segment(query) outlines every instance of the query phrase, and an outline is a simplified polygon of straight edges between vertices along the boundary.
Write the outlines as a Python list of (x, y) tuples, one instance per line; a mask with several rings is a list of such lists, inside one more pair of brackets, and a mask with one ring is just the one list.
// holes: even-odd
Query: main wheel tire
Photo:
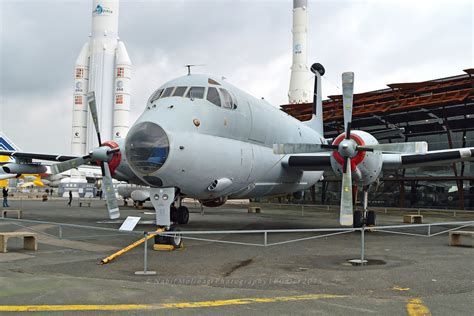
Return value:
[(374, 211), (368, 211), (367, 214), (366, 225), (369, 226), (375, 226), (376, 224), (376, 215)]
[[(169, 236), (165, 237), (167, 240), (167, 244), (171, 245), (175, 248), (180, 248), (182, 245), (182, 236), (179, 234), (177, 234), (173, 236)], [(179, 230), (180, 229), (175, 226), (171, 226), (169, 230), (166, 232), (178, 232)]]
[(364, 219), (362, 211), (354, 211), (353, 218), (353, 227), (355, 228), (359, 228), (363, 227), (364, 221)]
[(176, 207), (172, 206), (170, 208), (170, 220), (173, 224), (174, 223), (178, 222), (178, 211)]
[(189, 212), (188, 208), (184, 206), (180, 206), (177, 210), (177, 222), (180, 224), (187, 224), (189, 220)]

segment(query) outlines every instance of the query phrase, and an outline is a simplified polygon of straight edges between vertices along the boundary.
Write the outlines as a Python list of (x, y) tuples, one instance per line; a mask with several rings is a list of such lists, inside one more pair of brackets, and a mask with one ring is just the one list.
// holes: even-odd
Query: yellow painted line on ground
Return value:
[(393, 286), (392, 289), (398, 291), (408, 291), (411, 289), (407, 287), (402, 287), (395, 285), (397, 286)]
[(429, 316), (432, 314), (431, 313), (427, 306), (424, 305), (423, 301), (419, 298), (413, 298), (408, 301), (408, 302), (406, 306), (406, 309), (409, 316)]
[(310, 294), (306, 295), (262, 298), (248, 298), (221, 300), (190, 302), (174, 303), (152, 304), (128, 304), (106, 305), (0, 305), (0, 312), (28, 312), (51, 311), (120, 311), (143, 310), (174, 309), (199, 308), (250, 304), (284, 302), (310, 300), (344, 298), (349, 296), (342, 295), (322, 294)]

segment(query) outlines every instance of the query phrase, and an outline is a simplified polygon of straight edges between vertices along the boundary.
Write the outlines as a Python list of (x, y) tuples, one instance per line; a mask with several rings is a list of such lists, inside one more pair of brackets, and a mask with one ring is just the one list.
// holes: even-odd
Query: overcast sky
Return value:
[[(181, 0), (163, 1), (122, 1), (120, 9), (119, 35), (126, 45), (133, 64), (131, 122), (139, 116), (149, 95), (160, 85), (169, 80), (186, 73), (184, 65), (189, 63), (206, 64), (195, 71), (226, 77), (228, 81), (257, 97), (264, 97), (276, 105), (286, 103), (290, 75), (292, 40), (291, 34), (292, 14), (292, 0), (213, 1)], [(474, 5), (468, 0), (434, 1), (382, 1), (309, 1), (308, 63), (319, 62), (325, 66), (326, 72), (323, 88), (323, 95), (339, 94), (341, 72), (350, 70), (356, 73), (355, 91), (360, 92), (385, 88), (387, 83), (420, 81), (461, 74), (463, 69), (472, 68), (474, 63)], [(70, 154), (74, 74), (74, 63), (90, 32), (92, 0), (41, 1), (0, 0), (0, 129), (24, 150)]]

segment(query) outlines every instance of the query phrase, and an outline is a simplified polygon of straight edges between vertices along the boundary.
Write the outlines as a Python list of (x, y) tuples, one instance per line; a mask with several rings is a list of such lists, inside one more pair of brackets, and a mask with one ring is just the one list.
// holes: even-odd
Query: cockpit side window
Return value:
[(165, 89), (161, 96), (161, 98), (172, 96), (171, 95), (175, 87), (169, 87)]
[(232, 97), (226, 89), (220, 88), (219, 89), (223, 97), (223, 101), (222, 106), (225, 108), (233, 109), (234, 107), (234, 103)]
[(151, 97), (149, 102), (152, 103), (158, 99), (159, 99), (163, 91), (163, 89), (158, 89)]
[(196, 99), (203, 99), (204, 97), (205, 87), (191, 87), (186, 95), (187, 98)]
[(221, 101), (220, 96), (217, 89), (213, 87), (209, 87), (208, 90), (207, 96), (207, 100), (216, 105), (220, 107), (221, 105)]
[(187, 88), (188, 87), (182, 86), (178, 86), (180, 87), (177, 87), (173, 94), (173, 96), (182, 97), (183, 97), (184, 94)]

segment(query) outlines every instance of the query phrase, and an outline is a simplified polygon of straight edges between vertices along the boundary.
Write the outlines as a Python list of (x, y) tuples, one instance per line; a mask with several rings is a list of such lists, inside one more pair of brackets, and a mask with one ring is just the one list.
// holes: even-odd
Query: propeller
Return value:
[(116, 219), (120, 217), (120, 214), (114, 190), (110, 169), (108, 162), (113, 158), (113, 154), (119, 151), (119, 148), (112, 149), (107, 146), (100, 146), (102, 144), (98, 119), (95, 95), (93, 91), (87, 94), (87, 100), (94, 124), (95, 129), (97, 134), (98, 142), (100, 147), (94, 148), (89, 154), (76, 158), (52, 165), (51, 170), (53, 174), (58, 174), (63, 172), (94, 161), (99, 161), (101, 168), (103, 180), (103, 190), (105, 194), (109, 217), (111, 219)]
[(345, 133), (345, 138), (339, 145), (338, 151), (344, 159), (342, 179), (341, 201), (340, 208), (340, 224), (344, 226), (353, 226), (353, 204), (352, 181), (351, 158), (355, 156), (356, 150), (353, 145), (353, 141), (350, 139), (352, 115), (353, 104), (354, 74), (353, 72), (344, 72), (342, 76), (343, 104), (344, 123)]
[[(113, 186), (111, 174), (108, 162), (112, 157), (109, 153), (115, 152), (119, 150), (119, 148), (110, 150), (110, 148), (106, 147), (108, 148), (105, 154), (105, 159), (98, 159), (101, 165), (102, 177), (103, 175), (102, 182), (105, 189), (104, 190), (109, 217), (111, 219), (116, 219), (120, 217), (120, 213), (115, 193)], [(99, 145), (102, 144), (98, 119), (96, 103), (95, 94), (93, 91), (87, 94), (87, 98), (89, 107), (92, 117), (97, 135)], [(91, 158), (94, 158), (94, 154), (98, 154), (93, 151)], [(97, 148), (100, 150), (107, 146), (105, 146)]]

